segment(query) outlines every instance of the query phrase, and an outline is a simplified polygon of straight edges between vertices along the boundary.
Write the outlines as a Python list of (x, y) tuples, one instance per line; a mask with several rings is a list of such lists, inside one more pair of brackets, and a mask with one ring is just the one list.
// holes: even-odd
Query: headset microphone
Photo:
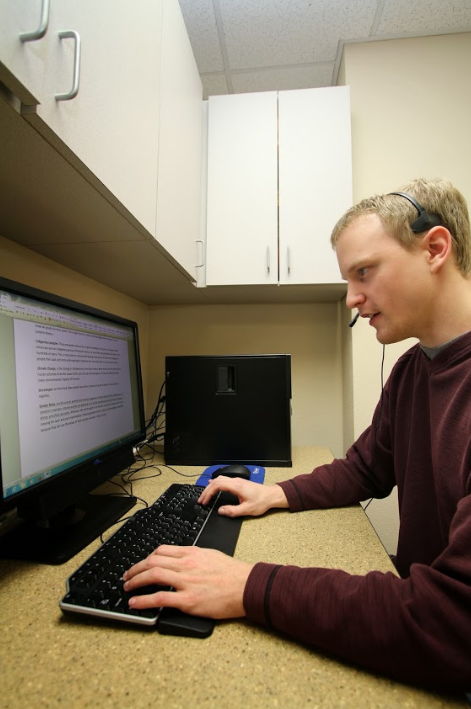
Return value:
[(360, 312), (358, 311), (354, 318), (353, 318), (349, 324), (349, 328), (350, 326), (351, 328), (355, 325), (357, 321), (360, 316)]

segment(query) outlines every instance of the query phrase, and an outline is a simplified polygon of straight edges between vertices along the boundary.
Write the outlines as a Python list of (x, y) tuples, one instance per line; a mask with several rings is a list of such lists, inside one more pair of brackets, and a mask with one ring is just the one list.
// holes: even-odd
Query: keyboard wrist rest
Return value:
[[(238, 503), (237, 498), (229, 493), (222, 493), (216, 503), (214, 508), (201, 533), (197, 543), (198, 547), (215, 549), (232, 556), (235, 550), (243, 518), (231, 518), (218, 515), (219, 506)], [(157, 624), (158, 633), (172, 635), (201, 638), (201, 639), (209, 637), (214, 629), (215, 621), (205, 618), (190, 615), (173, 608), (165, 608), (161, 611)]]

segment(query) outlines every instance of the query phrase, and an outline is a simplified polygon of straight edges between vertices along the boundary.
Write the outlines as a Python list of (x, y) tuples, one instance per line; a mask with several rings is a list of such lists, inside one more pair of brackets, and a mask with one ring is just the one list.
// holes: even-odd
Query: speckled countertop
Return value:
[[(65, 580), (97, 546), (97, 541), (66, 564), (56, 567), (0, 559), (0, 656), (1, 676), (0, 707), (7, 709), (51, 708), (132, 709), (180, 709), (187, 707), (238, 709), (249, 707), (292, 709), (310, 707), (314, 709), (367, 708), (448, 709), (467, 706), (464, 701), (432, 694), (377, 677), (335, 661), (287, 639), (243, 621), (222, 622), (217, 624), (211, 637), (204, 640), (159, 635), (155, 632), (127, 627), (110, 627), (64, 617), (57, 606), (65, 591)], [(363, 574), (372, 569), (392, 570), (392, 564), (360, 506), (333, 510), (311, 511), (293, 515), (286, 511), (277, 511), (262, 518), (244, 521), (235, 555), (244, 560), (340, 567), (350, 572)], [(280, 481), (331, 459), (330, 451), (322, 448), (294, 448), (292, 468), (267, 468), (266, 482)], [(183, 480), (162, 465), (162, 476), (135, 483), (134, 492), (152, 502), (172, 482)], [(177, 467), (183, 474), (202, 473), (202, 468)]]

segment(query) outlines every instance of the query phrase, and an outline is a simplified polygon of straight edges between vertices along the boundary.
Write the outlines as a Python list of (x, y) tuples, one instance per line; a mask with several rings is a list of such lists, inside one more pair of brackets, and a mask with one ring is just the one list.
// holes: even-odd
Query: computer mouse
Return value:
[(251, 471), (245, 466), (241, 464), (232, 464), (219, 468), (213, 472), (211, 478), (213, 479), (221, 475), (233, 478), (237, 477), (245, 479), (249, 479), (251, 475)]

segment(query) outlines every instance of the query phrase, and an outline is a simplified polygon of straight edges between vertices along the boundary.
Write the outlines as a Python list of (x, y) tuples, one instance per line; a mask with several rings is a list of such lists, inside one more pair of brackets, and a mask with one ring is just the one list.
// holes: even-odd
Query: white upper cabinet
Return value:
[(309, 90), (279, 92), (279, 228), (280, 282), (287, 284), (327, 284), (342, 282), (335, 254), (330, 243), (330, 235), (337, 221), (352, 203), (351, 132), (349, 90), (347, 86)]
[[(174, 264), (189, 280), (197, 280), (197, 267), (203, 255), (200, 240), (202, 120), (202, 86), (185, 27), (178, 0), (98, 0), (0, 0), (0, 81), (21, 101), (20, 114), (59, 153), (150, 243)], [(101, 237), (92, 223), (83, 241), (99, 241)], [(20, 36), (28, 32), (38, 36), (30, 39)]]
[(209, 97), (208, 140), (208, 186), (206, 264), (206, 285), (247, 284), (269, 284), (278, 282), (277, 169), (277, 92), (260, 93)]
[(330, 245), (330, 234), (337, 220), (352, 203), (352, 180), (349, 91), (347, 87), (209, 97), (209, 125), (206, 285), (226, 285), (276, 283), (283, 284), (339, 284), (341, 280), (335, 255)]
[(203, 110), (202, 85), (178, 2), (164, 2), (162, 46), (161, 92), (159, 130), (159, 156), (157, 197), (156, 238), (195, 281), (198, 265), (202, 262), (204, 245), (201, 241), (200, 227), (201, 213), (201, 182), (203, 129), (202, 120)]

